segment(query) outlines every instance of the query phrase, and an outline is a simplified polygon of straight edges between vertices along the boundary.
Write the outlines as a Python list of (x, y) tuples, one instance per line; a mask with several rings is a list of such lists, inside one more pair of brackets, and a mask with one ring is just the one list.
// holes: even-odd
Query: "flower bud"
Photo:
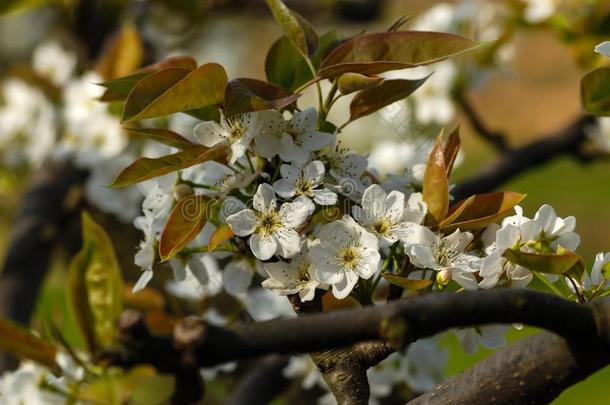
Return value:
[(451, 271), (448, 269), (443, 269), (437, 273), (436, 280), (437, 284), (444, 287), (444, 286), (448, 285), (451, 280)]
[(186, 184), (183, 183), (178, 185), (174, 188), (174, 196), (175, 200), (179, 201), (184, 198), (194, 193), (192, 187)]

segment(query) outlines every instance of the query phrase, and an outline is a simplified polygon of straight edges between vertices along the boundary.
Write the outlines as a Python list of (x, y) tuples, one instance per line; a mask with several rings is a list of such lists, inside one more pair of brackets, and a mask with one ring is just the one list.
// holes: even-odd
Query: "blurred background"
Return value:
[[(90, 11), (76, 0), (48, 2), (42, 0), (25, 2), (5, 0), (4, 13), (0, 18), (0, 80), (31, 64), (35, 48), (51, 38), (79, 55), (82, 69), (94, 66), (94, 60), (102, 51), (104, 42), (116, 29), (121, 21), (132, 21), (144, 38), (148, 53), (147, 62), (174, 55), (187, 54), (194, 56), (199, 63), (218, 62), (224, 66), (230, 78), (242, 77), (265, 78), (265, 54), (281, 33), (262, 0), (108, 1), (103, 7), (94, 3)], [(502, 55), (488, 67), (476, 71), (478, 81), (471, 80), (464, 93), (487, 127), (505, 134), (511, 146), (525, 145), (564, 127), (582, 114), (579, 98), (579, 80), (591, 65), (577, 55), (576, 47), (549, 24), (513, 23)], [(575, 215), (582, 242), (579, 251), (590, 265), (596, 252), (610, 250), (610, 161), (606, 158), (583, 164), (570, 157), (562, 156), (505, 184), (501, 189), (527, 193), (523, 206), (527, 215), (532, 215), (544, 203), (552, 205), (560, 216)], [(400, 159), (399, 143), (426, 144), (443, 125), (449, 129), (460, 123), (464, 154), (452, 180), (458, 184), (494, 162), (499, 154), (473, 130), (471, 123), (456, 106), (436, 122), (426, 122), (407, 106), (398, 126), (392, 109), (365, 118), (347, 126), (341, 136), (344, 144), (362, 152), (372, 152), (378, 161), (384, 161), (383, 148), (395, 150), (389, 159)], [(440, 12), (424, 21), (420, 18), (440, 2), (427, 0), (294, 0), (286, 2), (310, 20), (320, 33), (333, 29), (345, 35), (366, 31), (384, 30), (401, 16), (413, 16), (406, 26), (419, 24), (422, 29), (442, 30), (444, 14)], [(31, 165), (11, 163), (14, 144), (2, 139), (0, 127), (0, 238), (0, 260), (5, 256), (12, 227), (30, 178), (37, 169)], [(58, 252), (53, 261), (52, 271), (46, 276), (36, 307), (33, 324), (49, 316), (60, 323), (66, 308), (64, 293), (66, 257)], [(554, 404), (603, 404), (607, 396), (606, 383), (610, 376), (608, 368), (563, 393)], [(488, 355), (491, 351), (482, 349), (474, 355), (465, 354), (452, 333), (442, 339), (449, 351), (448, 376), (457, 373)], [(528, 2), (512, 1), (472, 2), (471, 18), (478, 19), (491, 7), (501, 10), (531, 6)], [(114, 240), (126, 263), (131, 263), (135, 242), (123, 235)], [(349, 100), (341, 100), (329, 119), (339, 124), (346, 120)], [(526, 328), (508, 333), (511, 340), (536, 332)], [(103, 10), (105, 14), (99, 18), (80, 21), (83, 17)], [(480, 31), (468, 29), (466, 33), (487, 40)], [(299, 103), (314, 103), (313, 94)], [(446, 109), (440, 102), (431, 109)], [(422, 92), (440, 90), (421, 88)]]

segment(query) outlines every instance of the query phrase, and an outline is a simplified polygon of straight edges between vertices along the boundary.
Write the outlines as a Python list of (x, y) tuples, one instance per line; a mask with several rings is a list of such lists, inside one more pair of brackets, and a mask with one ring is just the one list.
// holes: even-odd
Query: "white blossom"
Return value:
[(606, 153), (610, 153), (610, 117), (597, 117), (595, 125), (590, 126), (584, 129), (588, 137), (599, 150)]
[(302, 169), (296, 166), (283, 164), (280, 168), (282, 179), (276, 181), (273, 185), (275, 192), (280, 196), (287, 199), (296, 196), (314, 200), (314, 202), (320, 205), (334, 205), (337, 201), (337, 195), (323, 185), (325, 173), (324, 163), (318, 160), (309, 163)]
[(334, 135), (316, 130), (317, 120), (317, 111), (313, 108), (309, 108), (303, 111), (294, 113), (290, 120), (289, 120), (278, 144), (276, 139), (270, 138), (261, 138), (256, 143), (262, 157), (270, 157), (269, 153), (265, 153), (272, 145), (277, 144), (279, 148), (277, 153), (283, 161), (290, 162), (301, 165), (308, 161), (312, 152), (317, 151), (328, 145), (333, 141)]
[(488, 255), (481, 260), (480, 264), (479, 275), (484, 278), (479, 284), (480, 287), (488, 289), (494, 287), (503, 274), (509, 281), (511, 286), (520, 288), (527, 286), (533, 277), (532, 272), (521, 266), (514, 264), (503, 257), (504, 252), (508, 249), (516, 247), (523, 240), (523, 236), (520, 227), (508, 223), (500, 228), (494, 224), (490, 225), (484, 232), (482, 236), (482, 240), (487, 247), (486, 252)]
[(311, 213), (311, 206), (301, 199), (291, 203), (284, 203), (278, 210), (276, 197), (272, 187), (267, 183), (259, 185), (253, 200), (253, 209), (244, 209), (227, 217), (226, 221), (237, 236), (245, 237), (250, 235), (249, 244), (254, 255), (261, 260), (267, 260), (275, 254), (288, 258), (299, 252), (301, 241), (297, 229), (306, 221)]
[(410, 205), (405, 202), (405, 195), (398, 191), (392, 191), (388, 193), (379, 185), (373, 184), (364, 191), (361, 203), (361, 207), (353, 206), (353, 216), (363, 227), (377, 236), (381, 247), (389, 246), (399, 240), (406, 241), (411, 233), (413, 225), (421, 223), (426, 213), (426, 205), (421, 199), (421, 194), (413, 194)]
[(574, 232), (576, 221), (575, 217), (571, 216), (564, 218), (558, 217), (554, 209), (549, 205), (545, 204), (539, 208), (532, 221), (526, 223), (521, 226), (522, 231), (527, 233), (526, 240), (531, 239), (539, 239), (550, 243), (552, 248), (556, 250), (559, 245), (571, 251), (575, 251), (580, 243), (580, 236)]
[(222, 273), (222, 282), (225, 290), (231, 295), (238, 296), (246, 292), (250, 285), (255, 271), (249, 261), (244, 259), (242, 260), (235, 260), (230, 262), (224, 269)]
[(340, 220), (334, 221), (321, 227), (319, 235), (319, 243), (311, 247), (310, 252), (311, 258), (316, 267), (315, 275), (317, 279), (326, 284), (332, 285), (332, 292), (335, 297), (341, 299), (347, 297), (356, 284), (359, 278), (368, 279), (377, 271), (380, 258), (378, 241), (376, 237), (356, 223), (350, 215), (346, 215)]
[[(579, 293), (602, 291), (610, 287), (610, 280), (606, 278), (610, 273), (610, 253), (600, 253), (602, 252), (596, 254), (594, 263), (591, 269), (590, 273), (585, 272), (582, 282), (575, 280)], [(576, 292), (571, 282), (567, 282), (568, 287), (574, 292)]]
[(462, 287), (470, 290), (477, 289), (478, 285), (475, 275), (477, 265), (480, 259), (477, 257), (465, 252), (465, 248), (473, 240), (473, 235), (468, 232), (463, 232), (456, 230), (450, 235), (442, 237), (423, 226), (418, 225), (412, 228), (413, 231), (405, 243), (405, 251), (414, 265), (418, 267), (439, 271), (448, 270), (451, 274), (451, 278)]
[(304, 242), (300, 253), (294, 256), (289, 262), (281, 261), (270, 263), (265, 263), (264, 268), (270, 277), (262, 282), (262, 286), (274, 291), (280, 295), (289, 295), (298, 293), (302, 302), (313, 300), (315, 293), (315, 289), (321, 284), (315, 278), (313, 265), (309, 256), (309, 250), (308, 243)]
[(556, 10), (561, 0), (523, 0), (527, 5), (524, 12), (524, 17), (526, 21), (530, 23), (535, 24), (543, 22), (549, 18)]
[(282, 115), (276, 111), (258, 111), (225, 118), (220, 124), (213, 121), (206, 121), (198, 124), (194, 130), (194, 136), (204, 146), (211, 147), (224, 142), (229, 143), (231, 151), (228, 163), (233, 164), (241, 157), (245, 155), (253, 139), (273, 135), (276, 136), (283, 131), (285, 125)]

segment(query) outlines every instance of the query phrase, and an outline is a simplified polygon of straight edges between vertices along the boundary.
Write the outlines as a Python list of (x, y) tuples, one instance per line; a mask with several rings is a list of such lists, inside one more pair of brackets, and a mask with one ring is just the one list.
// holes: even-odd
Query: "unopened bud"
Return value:
[(178, 201), (188, 196), (193, 194), (193, 190), (192, 187), (186, 184), (183, 183), (178, 185), (174, 188), (174, 198)]
[(436, 280), (437, 284), (444, 287), (444, 286), (448, 285), (451, 280), (451, 271), (448, 269), (443, 269), (437, 273)]

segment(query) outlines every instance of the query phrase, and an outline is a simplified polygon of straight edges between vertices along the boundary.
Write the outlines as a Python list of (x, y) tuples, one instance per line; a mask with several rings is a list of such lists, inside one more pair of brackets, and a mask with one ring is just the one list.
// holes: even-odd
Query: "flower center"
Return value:
[(296, 194), (304, 196), (313, 197), (313, 191), (314, 185), (312, 182), (301, 177), (297, 182), (296, 185)]
[(382, 218), (375, 222), (372, 226), (372, 228), (377, 234), (382, 235), (388, 235), (391, 229), (391, 225), (390, 221), (386, 218)]
[(245, 128), (239, 122), (235, 121), (230, 121), (228, 122), (230, 129), (229, 133), (229, 137), (228, 139), (231, 144), (236, 142), (240, 140), (243, 136), (245, 131)]
[(277, 229), (281, 227), (282, 223), (277, 212), (273, 211), (266, 211), (268, 212), (261, 213), (258, 218), (258, 222), (256, 232), (260, 234), (261, 237), (266, 237), (274, 233)]
[(447, 245), (445, 241), (441, 240), (436, 246), (434, 250), (435, 250), (434, 258), (438, 264), (444, 267), (451, 267), (454, 261), (461, 253), (452, 249)]
[(348, 268), (353, 271), (357, 266), (361, 258), (361, 255), (359, 251), (356, 247), (346, 247), (341, 251), (340, 258), (341, 262), (343, 266)]

